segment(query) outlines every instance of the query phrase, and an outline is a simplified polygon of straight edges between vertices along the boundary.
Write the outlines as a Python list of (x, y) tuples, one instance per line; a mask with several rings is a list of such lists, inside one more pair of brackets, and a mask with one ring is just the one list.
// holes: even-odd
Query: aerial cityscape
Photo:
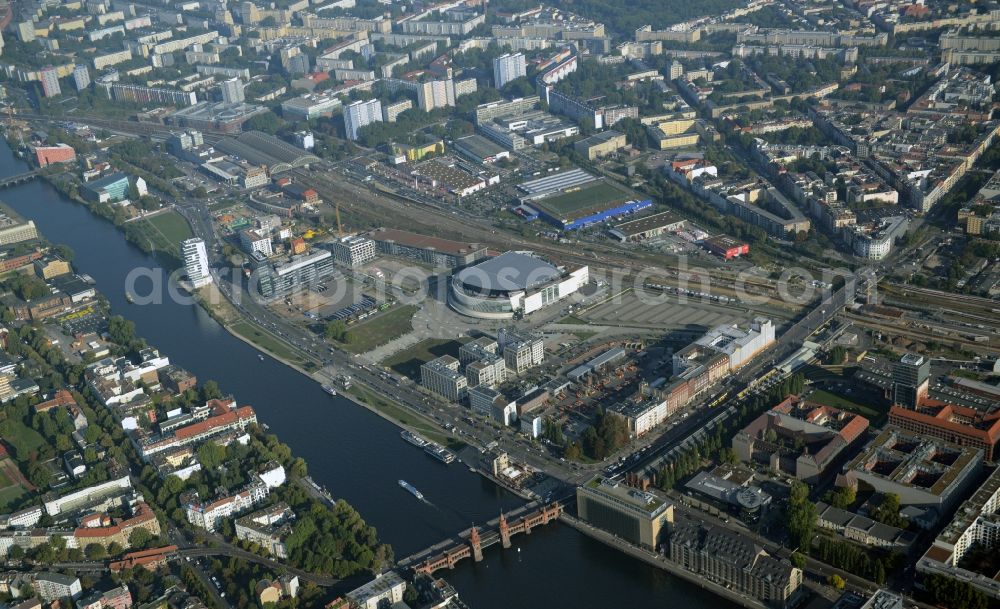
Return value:
[(994, 76), (1000, 77), (1000, 3), (928, 0), (443, 0), (0, 0), (0, 609), (503, 609), (511, 608), (984, 609), (1000, 607), (1000, 121)]

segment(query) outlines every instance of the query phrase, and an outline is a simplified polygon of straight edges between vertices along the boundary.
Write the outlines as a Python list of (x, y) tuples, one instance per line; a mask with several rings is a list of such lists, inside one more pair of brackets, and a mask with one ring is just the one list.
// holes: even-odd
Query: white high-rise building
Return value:
[(365, 101), (357, 101), (345, 107), (343, 113), (346, 134), (347, 138), (353, 141), (357, 140), (359, 129), (371, 123), (382, 121), (382, 109), (380, 101), (376, 99)]
[(223, 81), (219, 84), (221, 91), (223, 101), (227, 103), (241, 103), (245, 101), (245, 95), (242, 81), (238, 78), (233, 78), (228, 80)]
[(203, 240), (199, 238), (191, 238), (181, 242), (181, 252), (188, 278), (195, 288), (199, 288), (211, 283), (212, 279), (209, 270), (209, 265), (206, 248)]
[(58, 73), (55, 67), (48, 66), (39, 71), (39, 78), (44, 98), (53, 97), (61, 94), (61, 90), (58, 78)]
[(76, 90), (81, 91), (87, 88), (91, 82), (88, 67), (83, 64), (75, 65), (72, 76)]
[(524, 55), (520, 53), (515, 54), (506, 54), (495, 58), (493, 62), (494, 78), (495, 87), (499, 89), (509, 82), (518, 78), (526, 76), (526, 64)]
[(428, 81), (419, 84), (417, 89), (418, 99), (418, 107), (422, 110), (429, 112), (437, 108), (451, 107), (455, 106), (455, 86), (454, 79), (450, 79)]

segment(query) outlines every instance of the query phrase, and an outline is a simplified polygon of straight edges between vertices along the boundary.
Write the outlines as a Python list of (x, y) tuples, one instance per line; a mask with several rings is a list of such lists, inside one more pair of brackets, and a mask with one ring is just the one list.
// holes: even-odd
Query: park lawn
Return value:
[(27, 426), (23, 422), (16, 420), (9, 419), (3, 423), (3, 440), (13, 448), (14, 455), (18, 461), (27, 461), (30, 454), (37, 452), (42, 448), (48, 444), (43, 436), (35, 430)]
[(240, 321), (228, 326), (230, 330), (246, 339), (257, 346), (281, 359), (297, 365), (301, 364), (301, 358), (285, 344), (272, 335), (262, 331), (246, 321)]
[(557, 325), (588, 325), (587, 321), (581, 318), (571, 314), (561, 319), (557, 323), (556, 321)]
[(180, 242), (193, 236), (190, 226), (185, 219), (176, 212), (171, 210), (152, 217), (138, 220), (124, 224), (125, 230), (138, 242), (145, 242), (150, 250), (163, 252), (176, 258)]
[(128, 239), (148, 252), (157, 252), (172, 259), (172, 265), (182, 265), (179, 255), (179, 246), (180, 242), (192, 236), (192, 231), (186, 220), (176, 212), (171, 210), (150, 218), (146, 218), (128, 222), (122, 225)]
[(0, 468), (0, 489), (5, 489), (10, 486), (14, 485), (16, 483)]
[(144, 220), (149, 223), (171, 243), (176, 248), (180, 242), (193, 236), (191, 228), (186, 219), (181, 216), (176, 212), (171, 210)]
[(20, 499), (28, 492), (19, 485), (14, 484), (0, 489), (0, 512), (8, 513), (18, 504)]
[(346, 344), (338, 343), (344, 349), (353, 353), (364, 353), (412, 331), (411, 319), (419, 308), (415, 305), (395, 306), (386, 312), (349, 327), (348, 334), (349, 340)]
[(862, 415), (867, 418), (873, 425), (877, 425), (886, 417), (887, 413), (883, 410), (856, 402), (846, 397), (823, 390), (815, 390), (808, 397), (809, 400), (817, 403)]
[(450, 355), (457, 358), (459, 350), (462, 344), (471, 340), (464, 337), (460, 339), (426, 339), (408, 348), (393, 355), (381, 362), (382, 366), (388, 367), (398, 373), (415, 380), (419, 380), (421, 365), (431, 360), (444, 355)]

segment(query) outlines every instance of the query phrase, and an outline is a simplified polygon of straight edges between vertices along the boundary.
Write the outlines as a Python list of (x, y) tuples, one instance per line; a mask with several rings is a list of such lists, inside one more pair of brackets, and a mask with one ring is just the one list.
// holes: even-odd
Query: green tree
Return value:
[(12, 545), (8, 551), (8, 559), (12, 561), (19, 561), (24, 558), (25, 552), (23, 547), (19, 545)]
[(92, 543), (85, 546), (84, 553), (87, 558), (91, 560), (102, 560), (107, 556), (107, 552), (104, 546), (98, 543)]
[(830, 350), (827, 357), (827, 363), (831, 365), (840, 365), (844, 363), (847, 356), (847, 352), (845, 348), (841, 346), (837, 346)]
[(817, 513), (815, 504), (808, 500), (809, 488), (801, 481), (794, 481), (791, 487), (787, 515), (787, 527), (792, 540), (798, 547), (808, 551), (810, 547), (813, 531), (816, 521)]
[(149, 531), (140, 527), (131, 532), (128, 539), (130, 547), (135, 548), (144, 548), (153, 538)]
[(872, 510), (872, 518), (887, 525), (900, 528), (904, 528), (909, 524), (906, 520), (900, 513), (901, 506), (899, 494), (891, 493), (887, 493), (877, 507)]
[(404, 603), (410, 606), (415, 606), (419, 598), (419, 596), (415, 588), (408, 584), (404, 592), (403, 599)]
[(304, 478), (307, 474), (308, 469), (306, 461), (300, 457), (296, 457), (293, 461), (289, 471), (291, 477), (296, 478)]
[(350, 336), (347, 330), (346, 323), (342, 320), (334, 320), (327, 323), (325, 327), (324, 334), (327, 339), (336, 341), (342, 343), (350, 343)]
[(222, 397), (222, 393), (216, 381), (210, 379), (204, 382), (202, 386), (202, 396), (203, 400), (218, 399)]
[(856, 500), (856, 492), (854, 488), (850, 487), (839, 487), (831, 494), (831, 505), (838, 508), (844, 509), (854, 504)]
[(214, 442), (209, 441), (204, 443), (199, 447), (197, 452), (199, 461), (205, 469), (210, 471), (215, 469), (222, 464), (225, 458), (225, 448)]

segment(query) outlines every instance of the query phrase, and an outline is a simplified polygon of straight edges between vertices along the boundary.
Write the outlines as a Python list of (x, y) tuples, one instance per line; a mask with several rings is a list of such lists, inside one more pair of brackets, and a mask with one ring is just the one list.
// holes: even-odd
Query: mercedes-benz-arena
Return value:
[(552, 304), (578, 291), (589, 282), (589, 267), (584, 266), (570, 270), (556, 266), (529, 251), (511, 251), (460, 270), (453, 275), (448, 294), (449, 305), (456, 311), (467, 316), (484, 319), (511, 319), (518, 313), (526, 315)]

